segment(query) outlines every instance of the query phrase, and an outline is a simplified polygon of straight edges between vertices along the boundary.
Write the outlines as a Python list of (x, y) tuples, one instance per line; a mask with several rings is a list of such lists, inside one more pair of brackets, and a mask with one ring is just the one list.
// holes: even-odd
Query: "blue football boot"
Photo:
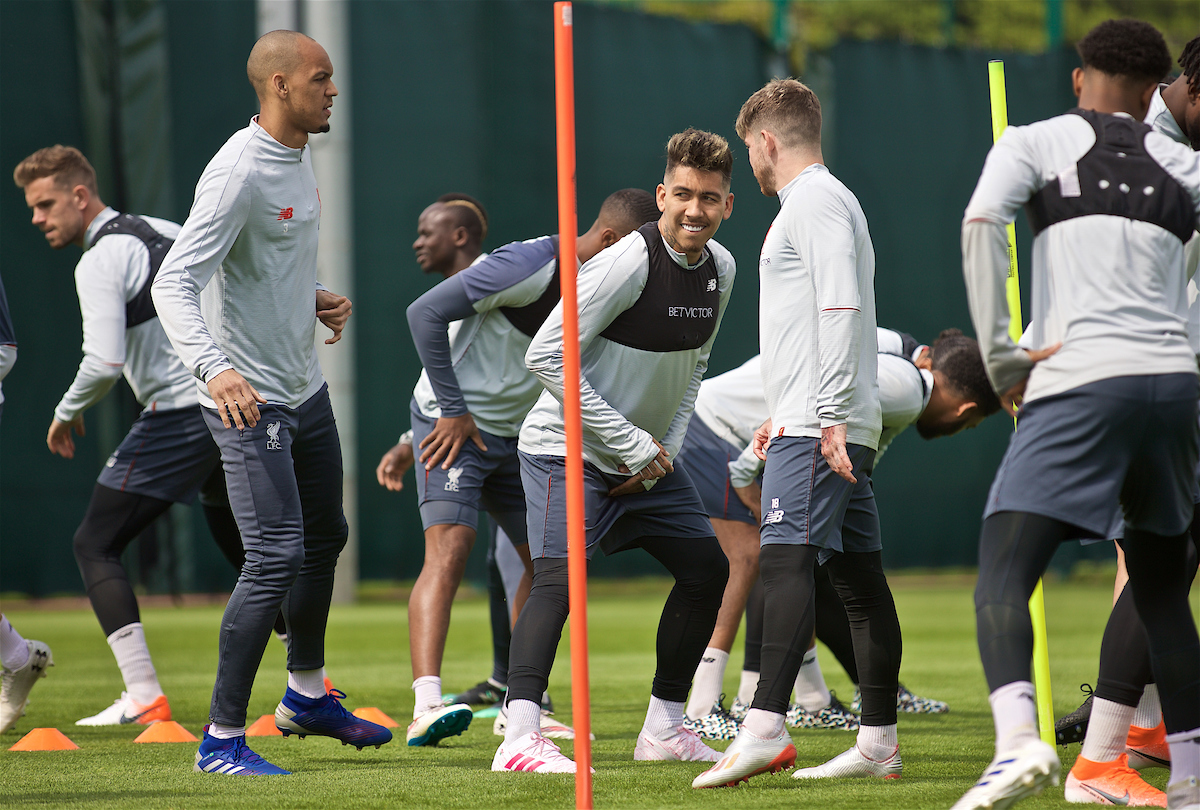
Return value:
[(284, 736), (296, 734), (302, 738), (310, 734), (335, 738), (345, 744), (353, 745), (359, 750), (367, 746), (379, 747), (392, 740), (392, 732), (383, 726), (358, 718), (345, 709), (340, 701), (347, 696), (336, 688), (320, 698), (310, 699), (289, 688), (275, 711), (275, 724)]

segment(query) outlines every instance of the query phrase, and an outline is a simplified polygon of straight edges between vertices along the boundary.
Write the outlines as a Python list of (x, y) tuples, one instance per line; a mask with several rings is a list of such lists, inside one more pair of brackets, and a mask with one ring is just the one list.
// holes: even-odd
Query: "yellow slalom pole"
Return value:
[[(1054, 746), (1055, 738), (1044, 601), (1043, 582), (1039, 579), (1029, 603), (1034, 638), (1033, 667), (1040, 736), (1048, 744)], [(1016, 251), (1015, 224), (1009, 223), (1007, 227), (1009, 263), (1006, 285), (1006, 295), (1010, 316), (1009, 332), (1014, 341), (1019, 341), (1023, 331)], [(1003, 60), (991, 60), (988, 65), (993, 141), (998, 140), (1007, 126), (1007, 106)]]

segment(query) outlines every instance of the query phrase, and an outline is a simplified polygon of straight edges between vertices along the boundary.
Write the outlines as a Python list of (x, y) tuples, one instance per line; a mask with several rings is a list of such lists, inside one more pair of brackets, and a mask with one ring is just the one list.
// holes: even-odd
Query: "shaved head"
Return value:
[(308, 43), (319, 47), (315, 40), (302, 33), (281, 29), (266, 33), (258, 39), (252, 49), (247, 62), (247, 77), (261, 100), (265, 95), (272, 76), (278, 73), (289, 77), (303, 62)]

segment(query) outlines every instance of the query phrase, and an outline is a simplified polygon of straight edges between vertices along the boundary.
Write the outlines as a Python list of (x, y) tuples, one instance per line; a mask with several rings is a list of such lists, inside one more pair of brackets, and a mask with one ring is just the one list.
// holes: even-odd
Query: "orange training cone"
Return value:
[(389, 728), (398, 728), (400, 724), (379, 709), (374, 707), (360, 707), (352, 712), (353, 715), (361, 719)]
[(275, 719), (273, 714), (270, 714), (262, 716), (246, 729), (246, 736), (282, 736), (282, 734), (275, 725)]
[(196, 742), (197, 738), (176, 721), (156, 721), (148, 726), (145, 731), (132, 741), (136, 743), (162, 743), (185, 742)]
[(323, 682), (326, 694), (330, 693), (335, 690), (331, 679), (327, 676), (323, 678)]
[(55, 728), (34, 728), (7, 750), (14, 751), (74, 750), (80, 748), (64, 734)]

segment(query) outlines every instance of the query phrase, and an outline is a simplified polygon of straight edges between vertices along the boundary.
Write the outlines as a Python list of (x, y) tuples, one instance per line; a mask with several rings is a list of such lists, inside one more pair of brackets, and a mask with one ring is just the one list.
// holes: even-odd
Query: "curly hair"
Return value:
[(671, 137), (667, 145), (667, 162), (666, 173), (670, 174), (679, 166), (689, 167), (701, 171), (720, 172), (727, 187), (731, 181), (733, 158), (728, 142), (722, 136), (692, 128), (688, 129)]
[(953, 393), (969, 401), (975, 402), (986, 417), (1001, 409), (1001, 403), (987, 375), (981, 351), (976, 340), (966, 336), (958, 329), (944, 329), (931, 346), (931, 358), (933, 370), (943, 373)]
[(1189, 94), (1200, 94), (1200, 36), (1196, 36), (1186, 44), (1177, 62), (1182, 69), (1183, 75), (1187, 77)]
[(1158, 82), (1170, 73), (1172, 61), (1169, 50), (1162, 34), (1153, 26), (1143, 21), (1132, 19), (1106, 20), (1095, 27), (1076, 44), (1077, 51), (1085, 68), (1091, 68), (1108, 75), (1124, 77), (1136, 81)]

